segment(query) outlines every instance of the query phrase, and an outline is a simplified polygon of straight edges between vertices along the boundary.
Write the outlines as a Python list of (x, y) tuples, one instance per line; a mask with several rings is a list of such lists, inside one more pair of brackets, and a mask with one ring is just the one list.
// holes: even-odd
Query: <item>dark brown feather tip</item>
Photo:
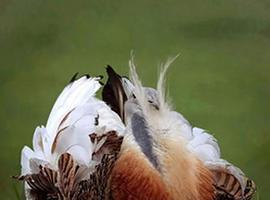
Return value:
[(69, 82), (70, 83), (72, 83), (76, 80), (79, 73), (77, 71), (72, 77)]

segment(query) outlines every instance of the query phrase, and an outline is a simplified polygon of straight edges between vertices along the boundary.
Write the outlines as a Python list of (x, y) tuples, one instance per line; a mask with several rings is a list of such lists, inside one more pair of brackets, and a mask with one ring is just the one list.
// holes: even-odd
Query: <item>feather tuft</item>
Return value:
[(134, 59), (134, 54), (135, 53), (131, 52), (131, 57), (129, 61), (129, 67), (130, 71), (129, 73), (131, 81), (132, 82), (134, 86), (134, 90), (133, 93), (138, 101), (138, 104), (142, 106), (142, 110), (146, 110), (147, 109), (146, 105), (148, 104), (144, 90), (144, 89), (140, 80), (137, 73), (135, 64)]
[(171, 110), (170, 106), (167, 100), (166, 91), (165, 84), (166, 86), (166, 74), (169, 68), (174, 61), (178, 58), (180, 54), (179, 54), (175, 56), (167, 59), (167, 61), (163, 64), (161, 64), (161, 70), (160, 68), (159, 78), (157, 84), (157, 89), (159, 96), (160, 108), (163, 108), (165, 110)]

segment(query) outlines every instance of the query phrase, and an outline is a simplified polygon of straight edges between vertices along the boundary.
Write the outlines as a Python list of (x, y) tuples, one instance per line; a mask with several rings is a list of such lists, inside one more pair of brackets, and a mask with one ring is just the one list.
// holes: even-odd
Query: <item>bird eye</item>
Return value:
[(159, 106), (151, 100), (148, 100), (148, 103), (152, 106), (157, 110), (159, 110)]
[(135, 100), (136, 98), (136, 97), (133, 92), (132, 96)]

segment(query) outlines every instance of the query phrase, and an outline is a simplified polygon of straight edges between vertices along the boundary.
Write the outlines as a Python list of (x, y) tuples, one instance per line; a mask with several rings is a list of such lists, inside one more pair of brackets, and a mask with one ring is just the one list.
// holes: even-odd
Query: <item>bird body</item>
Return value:
[[(185, 135), (187, 127), (185, 120), (175, 120), (175, 112), (170, 110), (170, 106), (166, 104), (164, 99), (159, 98), (158, 102), (153, 102), (159, 97), (155, 90), (147, 88), (143, 88), (133, 71), (132, 78), (134, 85), (134, 95), (137, 98), (126, 100), (134, 103), (126, 103), (126, 107), (132, 105), (133, 111), (126, 114), (127, 130), (122, 146), (119, 159), (116, 163), (113, 173), (118, 174), (124, 170), (116, 168), (122, 163), (120, 161), (124, 162), (129, 159), (134, 162), (134, 155), (137, 155), (135, 163), (131, 164), (132, 170), (132, 174), (128, 173), (124, 173), (126, 178), (127, 176), (136, 177), (140, 177), (144, 180), (130, 179), (136, 181), (135, 184), (142, 183), (147, 186), (143, 191), (151, 191), (157, 187), (159, 187), (156, 198), (154, 193), (148, 196), (142, 192), (144, 198), (137, 199), (165, 199), (171, 199), (186, 200), (191, 199), (206, 200), (210, 200), (214, 198), (213, 178), (210, 172), (193, 153), (186, 148), (186, 140), (181, 133)], [(136, 168), (143, 170), (139, 173), (134, 171), (136, 165), (140, 165)], [(126, 158), (122, 160), (122, 152)], [(129, 186), (125, 184), (124, 191)], [(126, 110), (132, 110), (127, 107)], [(148, 180), (148, 184), (144, 182)], [(139, 109), (133, 109), (137, 107)], [(131, 189), (129, 191), (135, 191)]]
[(59, 96), (50, 114), (46, 127), (38, 127), (34, 133), (33, 142), (33, 151), (28, 147), (23, 147), (21, 160), (22, 172), (18, 179), (24, 181), (27, 199), (70, 199), (144, 200), (250, 200), (255, 190), (255, 183), (247, 178), (242, 171), (220, 157), (220, 150), (216, 139), (211, 135), (202, 129), (192, 127), (188, 121), (179, 113), (173, 110), (171, 105), (167, 102), (164, 86), (166, 71), (172, 60), (168, 60), (161, 72), (156, 89), (144, 87), (139, 79), (132, 58), (130, 64), (130, 79), (118, 75), (111, 67), (107, 67), (108, 79), (102, 91), (102, 100), (96, 99), (95, 94), (100, 87), (100, 77), (94, 77), (84, 76), (78, 79), (74, 78)]

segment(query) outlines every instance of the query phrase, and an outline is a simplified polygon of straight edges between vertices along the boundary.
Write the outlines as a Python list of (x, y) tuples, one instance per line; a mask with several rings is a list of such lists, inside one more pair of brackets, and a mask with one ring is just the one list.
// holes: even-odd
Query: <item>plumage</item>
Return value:
[[(42, 178), (43, 169), (50, 170), (58, 174), (55, 183), (58, 194), (51, 193), (55, 198), (59, 195), (71, 200), (69, 192), (73, 189), (75, 173), (79, 172), (80, 178), (75, 182), (78, 184), (83, 180), (87, 180), (94, 171), (95, 166), (99, 165), (105, 155), (117, 154), (120, 148), (121, 139), (125, 128), (119, 116), (115, 113), (102, 101), (94, 97), (95, 93), (100, 87), (99, 78), (92, 78), (83, 76), (77, 80), (74, 80), (65, 88), (56, 101), (50, 114), (46, 127), (42, 126), (36, 128), (33, 138), (33, 151), (28, 147), (24, 147), (22, 151), (21, 162), (22, 170), (20, 180), (25, 180), (26, 196), (28, 199), (32, 199), (33, 193), (38, 194), (41, 192), (32, 192), (38, 190), (43, 191), (41, 185), (34, 185), (29, 181)], [(90, 135), (94, 133), (105, 139), (102, 144), (100, 141), (91, 142)], [(107, 152), (100, 155), (98, 159), (93, 160), (93, 155), (97, 147), (102, 151)], [(69, 173), (65, 174), (62, 170), (69, 163), (70, 168)], [(64, 155), (69, 155), (69, 162), (60, 162)], [(111, 137), (113, 131), (115, 137)], [(45, 197), (49, 199), (53, 197)], [(96, 122), (98, 119), (98, 125)]]
[[(209, 200), (213, 199), (214, 195), (213, 179), (211, 173), (192, 152), (188, 151), (185, 145), (187, 140), (181, 136), (181, 132), (187, 131), (186, 121), (180, 121), (175, 124), (175, 113), (167, 103), (166, 100), (159, 96), (160, 92), (150, 88), (144, 88), (135, 71), (134, 63), (131, 62), (131, 80), (134, 85), (134, 89), (125, 104), (125, 110), (126, 132), (118, 159), (115, 164), (112, 175), (112, 183), (117, 183), (119, 190), (116, 192), (117, 196), (134, 199), (155, 199), (160, 198), (157, 193), (151, 190), (155, 189), (162, 194), (163, 190), (166, 194), (166, 199), (176, 199), (181, 200), (194, 199)], [(123, 167), (127, 165), (134, 165), (132, 171), (128, 172), (121, 176), (118, 175), (123, 173)], [(144, 194), (144, 198), (135, 196), (130, 192), (135, 186), (138, 188), (136, 194)], [(145, 182), (144, 190), (151, 191), (148, 193), (143, 192), (143, 187), (139, 192), (138, 182)], [(121, 189), (121, 181), (128, 181), (130, 184)], [(121, 160), (124, 156), (125, 160)]]
[[(153, 167), (159, 171), (164, 180), (161, 180), (171, 192), (171, 197), (166, 199), (201, 199), (220, 199), (221, 193), (230, 194), (233, 199), (246, 199), (245, 191), (247, 184), (242, 182), (247, 179), (240, 170), (226, 161), (227, 165), (220, 166), (221, 169), (227, 172), (227, 176), (226, 182), (222, 182), (223, 180), (217, 179), (217, 174), (213, 167), (218, 165), (221, 159), (220, 154), (220, 149), (216, 139), (204, 130), (199, 128), (193, 128), (185, 118), (180, 114), (172, 110), (170, 106), (165, 99), (164, 84), (162, 80), (164, 76), (164, 71), (161, 75), (157, 90), (143, 87), (136, 73), (133, 61), (131, 59), (131, 80), (134, 85), (126, 90), (124, 85), (124, 90), (132, 93), (125, 104), (126, 114), (127, 129), (124, 141), (122, 145), (122, 153), (120, 157), (128, 154), (131, 147), (139, 152), (140, 160), (148, 163), (149, 168)], [(136, 132), (146, 125), (142, 125), (129, 129), (129, 124), (132, 124), (132, 118), (139, 114), (143, 117), (144, 123), (148, 126), (145, 130), (144, 136), (140, 136), (143, 140), (136, 140)], [(229, 184), (240, 187), (240, 192), (231, 194)], [(248, 195), (255, 193), (255, 189), (254, 184), (250, 184)], [(151, 142), (146, 144), (147, 138), (147, 134), (150, 134)], [(152, 160), (157, 160), (160, 164), (161, 169), (157, 168), (157, 164)], [(147, 146), (147, 153), (144, 152), (143, 146)], [(234, 182), (227, 182), (229, 176)], [(175, 167), (180, 163), (184, 166)], [(153, 159), (154, 154), (159, 159)], [(182, 180), (178, 180), (181, 178), (185, 180), (184, 185)], [(154, 148), (153, 153), (151, 153), (151, 148)], [(115, 166), (118, 167), (118, 160)], [(182, 175), (180, 171), (184, 171)], [(197, 184), (197, 188), (193, 187)], [(226, 169), (229, 165), (229, 170)], [(186, 196), (183, 194), (190, 194)], [(164, 176), (164, 170), (166, 173)]]
[(188, 145), (188, 149), (193, 152), (203, 161), (215, 161), (219, 159), (220, 157), (220, 149), (217, 143), (217, 141), (212, 135), (208, 134), (205, 130), (195, 127), (193, 128), (192, 129), (192, 138), (189, 139)]
[(127, 97), (124, 91), (122, 84), (121, 77), (114, 71), (112, 67), (108, 65), (106, 70), (108, 74), (108, 80), (104, 87), (102, 91), (102, 95), (103, 101), (107, 103), (112, 109), (114, 111), (120, 116), (123, 121), (124, 119), (124, 104), (127, 99)]
[(245, 176), (241, 170), (222, 158), (218, 143), (214, 136), (200, 128), (194, 127), (179, 113), (173, 110), (171, 103), (166, 99), (165, 82), (165, 75), (168, 68), (175, 58), (169, 59), (162, 68), (156, 89), (143, 86), (137, 74), (133, 58), (130, 61), (130, 78), (118, 75), (109, 65), (107, 69), (108, 79), (102, 90), (102, 101), (95, 97), (95, 93), (103, 86), (100, 82), (101, 77), (91, 77), (87, 75), (77, 78), (78, 73), (73, 76), (70, 82), (64, 89), (56, 101), (49, 116), (46, 126), (37, 127), (33, 136), (33, 150), (28, 147), (22, 148), (21, 161), (21, 175), (16, 178), (25, 182), (26, 199), (58, 199), (73, 200), (77, 199), (104, 200), (234, 200), (247, 200), (251, 199), (256, 189), (254, 182)]

